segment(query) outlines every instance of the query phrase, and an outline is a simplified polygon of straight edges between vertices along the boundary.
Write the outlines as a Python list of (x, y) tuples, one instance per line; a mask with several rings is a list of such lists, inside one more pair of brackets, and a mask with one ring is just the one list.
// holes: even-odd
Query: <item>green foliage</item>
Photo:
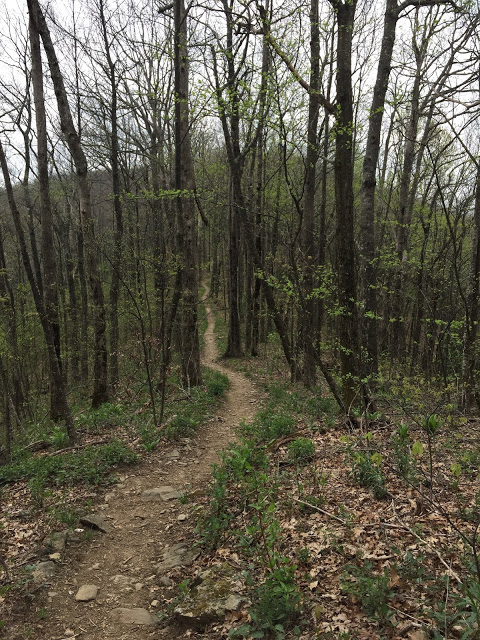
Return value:
[[(300, 603), (300, 592), (295, 582), (295, 568), (289, 564), (289, 560), (279, 553), (281, 526), (276, 517), (278, 488), (275, 476), (268, 474), (268, 459), (263, 449), (253, 439), (245, 439), (240, 443), (229, 447), (222, 455), (221, 465), (214, 465), (209, 507), (200, 522), (197, 530), (205, 544), (211, 548), (233, 537), (235, 546), (249, 562), (265, 571), (267, 578), (252, 591), (251, 623), (232, 631), (229, 637), (245, 637), (258, 638), (268, 637), (284, 638), (286, 628), (298, 615)], [(292, 419), (287, 423), (281, 421), (267, 422), (270, 434), (279, 425), (292, 424)], [(259, 425), (264, 426), (263, 420)]]
[(59, 449), (66, 448), (64, 447), (68, 446), (69, 440), (68, 434), (64, 426), (59, 425), (55, 425), (52, 433), (49, 439), (54, 448)]
[(118, 426), (125, 420), (125, 406), (120, 403), (115, 404), (111, 403), (105, 403), (96, 409), (90, 409), (79, 415), (76, 419), (77, 428), (80, 430), (84, 429), (89, 432), (94, 433), (100, 433), (104, 430)]
[(274, 440), (281, 437), (290, 435), (295, 431), (296, 425), (296, 421), (291, 415), (284, 413), (273, 413), (269, 410), (264, 410), (258, 414), (253, 424), (254, 429), (256, 434), (260, 440), (267, 441)]
[(302, 465), (307, 463), (313, 460), (315, 453), (315, 444), (310, 438), (297, 438), (290, 443), (288, 447), (288, 457), (291, 462)]
[(211, 396), (215, 397), (219, 396), (223, 396), (230, 386), (229, 378), (225, 375), (217, 371), (213, 371), (211, 376), (206, 382), (207, 389), (207, 393)]
[(310, 563), (311, 557), (310, 549), (307, 547), (302, 547), (297, 550), (296, 555), (299, 565), (307, 565)]
[(460, 463), (463, 470), (467, 473), (473, 475), (477, 475), (479, 471), (480, 467), (480, 448), (465, 452), (461, 457)]
[(307, 416), (315, 420), (319, 419), (323, 416), (331, 416), (336, 415), (337, 409), (335, 402), (331, 397), (323, 396), (317, 392), (313, 393), (309, 390), (302, 386), (294, 386), (289, 383), (281, 384), (277, 382), (266, 385), (269, 396), (269, 401), (267, 408), (277, 412), (280, 408), (287, 412), (295, 413)]
[[(433, 636), (434, 640), (442, 640), (445, 636), (444, 630), (450, 633), (449, 637), (455, 637), (461, 640), (472, 640), (478, 637), (480, 626), (480, 584), (476, 576), (471, 575), (462, 584), (459, 592), (449, 588), (449, 597), (447, 601), (440, 599), (437, 608), (431, 611), (432, 618), (437, 621), (442, 633), (433, 629)], [(448, 580), (448, 576), (444, 576), (445, 588), (449, 587)]]
[(192, 417), (181, 415), (173, 417), (163, 431), (164, 435), (167, 439), (173, 440), (178, 438), (191, 436), (196, 430), (201, 421)]
[(433, 436), (437, 434), (442, 425), (442, 420), (435, 414), (431, 414), (423, 420), (422, 424), (423, 428), (429, 436)]
[(352, 476), (355, 482), (361, 486), (372, 489), (373, 494), (376, 499), (383, 499), (388, 493), (385, 486), (385, 479), (382, 468), (382, 457), (379, 453), (361, 452), (351, 451), (352, 467)]
[(114, 441), (108, 444), (94, 447), (79, 451), (73, 451), (54, 456), (27, 457), (20, 461), (0, 467), (0, 486), (4, 484), (22, 479), (28, 479), (32, 494), (40, 498), (46, 486), (69, 486), (79, 484), (101, 484), (114, 469), (121, 464), (132, 464), (137, 461), (138, 457), (127, 445), (119, 441)]
[[(416, 456), (413, 455), (412, 446), (409, 429), (407, 425), (402, 423), (393, 434), (392, 439), (393, 462), (399, 474), (409, 482), (415, 482), (417, 474)], [(417, 445), (416, 450), (419, 449)]]
[(369, 616), (382, 622), (386, 622), (391, 615), (391, 611), (388, 606), (388, 600), (393, 594), (389, 586), (390, 577), (388, 568), (385, 567), (383, 573), (375, 574), (373, 570), (373, 564), (370, 562), (366, 562), (361, 566), (351, 565), (347, 565), (341, 579), (342, 592), (356, 598), (362, 607)]
[(290, 625), (299, 615), (301, 598), (300, 591), (295, 582), (294, 567), (286, 565), (278, 568), (268, 575), (264, 583), (257, 588), (255, 601), (249, 612), (257, 628), (283, 633), (286, 625)]
[[(192, 388), (189, 395), (185, 397), (183, 401), (170, 402), (169, 407), (170, 420), (163, 430), (163, 436), (170, 440), (174, 440), (183, 437), (190, 437), (211, 414), (212, 410), (217, 406), (219, 398), (223, 396), (229, 385), (228, 377), (221, 373), (210, 369), (203, 369), (202, 374), (204, 386)], [(152, 440), (154, 441), (158, 434), (154, 434)]]
[(248, 440), (236, 445), (232, 445), (221, 454), (221, 465), (213, 465), (213, 480), (210, 491), (210, 502), (208, 510), (200, 521), (198, 531), (204, 543), (211, 548), (215, 547), (231, 530), (231, 525), (236, 514), (240, 512), (265, 479), (265, 475), (260, 472), (267, 470), (268, 460), (264, 451)]
[(77, 511), (73, 508), (66, 505), (53, 506), (50, 512), (53, 518), (58, 521), (70, 527), (74, 527), (78, 523), (79, 519), (79, 515)]

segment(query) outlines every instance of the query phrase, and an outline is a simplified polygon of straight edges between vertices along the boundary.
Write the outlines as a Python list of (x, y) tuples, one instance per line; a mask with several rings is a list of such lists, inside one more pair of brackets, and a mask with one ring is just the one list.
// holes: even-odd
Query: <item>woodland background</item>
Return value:
[(291, 380), (330, 388), (342, 412), (354, 422), (360, 412), (374, 412), (378, 397), (391, 387), (433, 385), (461, 411), (478, 410), (478, 297), (480, 270), (479, 51), (477, 3), (428, 0), (270, 2), (224, 0), (207, 3), (90, 0), (46, 5), (30, 0), (17, 12), (4, 5), (1, 18), (0, 151), (4, 185), (0, 197), (0, 364), (3, 455), (6, 461), (28, 425), (46, 417), (65, 426), (66, 440), (76, 440), (74, 410), (88, 399), (95, 410), (111, 400), (120, 384), (136, 397), (143, 392), (155, 426), (163, 421), (166, 384), (174, 363), (180, 362), (182, 384), (187, 390), (201, 383), (198, 307), (200, 273), (209, 272), (212, 295), (225, 314), (228, 330), (225, 357), (263, 356), (266, 344), (279, 343)]

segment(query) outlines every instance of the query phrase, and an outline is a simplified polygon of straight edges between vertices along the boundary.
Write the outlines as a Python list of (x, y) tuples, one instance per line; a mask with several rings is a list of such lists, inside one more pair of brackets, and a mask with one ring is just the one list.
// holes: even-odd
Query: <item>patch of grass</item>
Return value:
[(151, 443), (153, 449), (158, 443), (161, 436), (174, 441), (179, 438), (192, 436), (201, 424), (213, 415), (218, 403), (230, 386), (229, 378), (220, 372), (206, 368), (202, 368), (203, 385), (191, 389), (189, 395), (184, 395), (181, 399), (169, 402), (167, 417), (171, 416), (166, 426), (160, 432), (155, 428), (145, 431), (147, 446)]
[(385, 477), (382, 468), (382, 458), (379, 453), (359, 452), (353, 452), (352, 457), (352, 477), (356, 483), (363, 487), (371, 489), (375, 498), (380, 499), (384, 498), (388, 493), (385, 486)]
[(126, 420), (126, 409), (124, 405), (120, 403), (104, 403), (97, 410), (89, 409), (76, 417), (76, 425), (79, 430), (85, 429), (88, 433), (101, 433), (105, 430), (121, 425)]
[(223, 396), (230, 386), (229, 378), (225, 375), (217, 371), (212, 371), (210, 369), (211, 373), (206, 381), (207, 392), (211, 397)]
[(14, 463), (0, 467), (0, 486), (12, 482), (20, 480), (28, 480), (32, 490), (39, 492), (46, 486), (70, 486), (78, 484), (101, 484), (116, 467), (121, 464), (132, 464), (138, 460), (137, 454), (121, 441), (114, 441), (108, 444), (93, 447), (78, 451), (72, 451), (54, 456), (37, 456), (27, 457)]
[(302, 386), (289, 383), (280, 383), (277, 382), (265, 385), (270, 398), (269, 405), (278, 409), (281, 408), (289, 412), (295, 413), (309, 417), (315, 420), (336, 415), (337, 409), (335, 402), (331, 397), (312, 392)]
[(268, 408), (257, 414), (254, 421), (246, 427), (247, 431), (254, 437), (262, 441), (268, 441), (276, 439), (283, 436), (291, 435), (296, 430), (296, 421), (293, 416), (286, 413), (273, 412)]

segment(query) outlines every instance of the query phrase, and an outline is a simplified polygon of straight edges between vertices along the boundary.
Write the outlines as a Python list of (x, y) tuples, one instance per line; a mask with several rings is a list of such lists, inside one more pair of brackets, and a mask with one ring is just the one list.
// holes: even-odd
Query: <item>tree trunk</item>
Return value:
[(64, 401), (60, 409), (62, 417), (65, 421), (67, 432), (70, 442), (74, 442), (76, 438), (75, 426), (66, 399), (67, 397), (64, 378), (60, 369), (56, 349), (54, 333), (50, 324), (43, 300), (37, 286), (31, 264), (21, 220), (20, 213), (16, 205), (13, 189), (3, 147), (0, 142), (0, 163), (9, 205), (14, 223), (17, 238), (19, 242), (22, 261), (30, 286), (36, 309), (39, 316), (46, 344), (49, 364), (54, 383), (59, 392), (58, 397)]
[(52, 208), (51, 204), (48, 165), (47, 132), (40, 40), (38, 30), (38, 26), (35, 21), (35, 14), (30, 13), (29, 31), (32, 66), (32, 83), (34, 95), (35, 113), (37, 136), (37, 158), (40, 201), (41, 236), (43, 274), (43, 296), (46, 316), (46, 320), (50, 326), (58, 366), (50, 369), (50, 417), (54, 422), (64, 417), (63, 412), (67, 406), (66, 398), (61, 396), (66, 392), (64, 383), (58, 386), (57, 368), (62, 376), (62, 366), (60, 348), (60, 337), (59, 306)]
[(361, 289), (361, 297), (364, 301), (364, 319), (363, 346), (365, 350), (364, 367), (364, 375), (375, 377), (378, 373), (377, 306), (377, 285), (375, 207), (376, 174), (379, 155), (384, 108), (389, 79), (398, 18), (397, 0), (386, 0), (382, 42), (369, 118), (369, 124), (362, 173), (362, 203), (360, 223), (361, 269), (360, 285)]
[(38, 0), (27, 0), (30, 12), (34, 13), (47, 58), (51, 77), (55, 92), (61, 127), (74, 162), (78, 184), (80, 207), (80, 217), (85, 245), (88, 276), (94, 310), (94, 383), (92, 395), (92, 407), (96, 408), (109, 400), (107, 379), (106, 317), (103, 291), (97, 256), (93, 218), (91, 209), (90, 188), (88, 181), (88, 170), (86, 157), (78, 134), (73, 121), (62, 74), (47, 24), (39, 4)]
[(190, 142), (189, 115), (189, 68), (187, 34), (187, 14), (183, 0), (174, 0), (175, 31), (174, 55), (175, 69), (175, 185), (178, 192), (177, 199), (178, 243), (180, 254), (183, 291), (181, 332), (182, 346), (182, 377), (186, 387), (201, 385), (200, 354), (197, 311), (198, 295), (198, 270), (197, 257), (198, 253), (195, 204), (195, 181), (193, 161)]
[(313, 296), (315, 266), (316, 268), (315, 227), (316, 165), (318, 157), (318, 137), (317, 133), (320, 103), (319, 96), (320, 68), (319, 6), (318, 0), (311, 0), (310, 9), (310, 82), (307, 141), (305, 179), (303, 251), (303, 266), (304, 274), (305, 306), (303, 312), (303, 325), (304, 361), (303, 380), (308, 387), (313, 387), (316, 383), (316, 368), (315, 351), (316, 327), (315, 316), (316, 302)]
[(337, 224), (336, 233), (336, 266), (338, 273), (339, 304), (341, 312), (338, 318), (338, 335), (340, 346), (340, 357), (343, 392), (343, 402), (349, 413), (354, 406), (360, 404), (359, 357), (360, 352), (356, 304), (357, 298), (356, 283), (353, 193), (353, 108), (351, 76), (353, 26), (356, 6), (356, 0), (349, 0), (344, 3), (336, 2), (338, 31), (336, 84), (337, 96), (337, 106), (335, 130), (335, 197)]

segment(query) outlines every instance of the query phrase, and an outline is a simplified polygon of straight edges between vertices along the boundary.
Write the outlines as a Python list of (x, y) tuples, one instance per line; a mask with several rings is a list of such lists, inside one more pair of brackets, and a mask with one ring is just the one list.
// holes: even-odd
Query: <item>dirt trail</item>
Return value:
[[(201, 428), (195, 437), (175, 444), (174, 451), (155, 451), (131, 471), (105, 496), (105, 502), (94, 509), (106, 516), (112, 531), (106, 534), (96, 534), (91, 542), (82, 544), (77, 551), (67, 546), (65, 564), (59, 567), (49, 586), (42, 590), (45, 594), (44, 608), (38, 611), (40, 594), (36, 597), (33, 606), (38, 609), (28, 614), (30, 624), (28, 637), (56, 640), (74, 636), (86, 640), (169, 638), (183, 637), (183, 632), (173, 627), (161, 630), (152, 626), (124, 624), (113, 611), (117, 608), (143, 608), (154, 614), (160, 611), (164, 597), (173, 597), (176, 589), (160, 585), (153, 567), (161, 558), (163, 550), (170, 545), (193, 541), (194, 516), (190, 511), (190, 507), (177, 500), (154, 502), (143, 502), (141, 495), (144, 490), (169, 485), (181, 492), (194, 493), (205, 489), (211, 475), (211, 465), (217, 458), (217, 452), (234, 439), (234, 428), (243, 418), (250, 419), (255, 413), (259, 394), (247, 379), (217, 362), (218, 354), (214, 336), (215, 316), (207, 306), (208, 324), (205, 334), (204, 364), (228, 375), (232, 386), (215, 418)], [(78, 587), (86, 584), (99, 586), (96, 601), (82, 603), (75, 600)], [(208, 298), (209, 290), (206, 286), (204, 301)], [(16, 638), (27, 637), (22, 630)]]

